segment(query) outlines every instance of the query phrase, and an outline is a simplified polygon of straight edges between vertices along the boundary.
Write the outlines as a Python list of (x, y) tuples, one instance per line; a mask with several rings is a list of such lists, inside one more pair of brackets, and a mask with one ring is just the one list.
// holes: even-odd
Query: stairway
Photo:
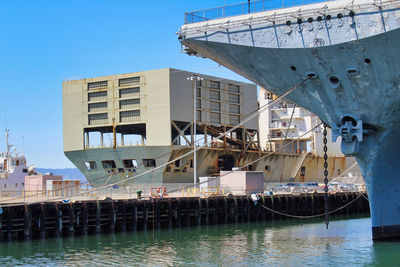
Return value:
[(290, 182), (293, 182), (295, 179), (308, 154), (308, 152), (307, 151), (303, 151), (297, 162), (295, 166), (292, 170), (290, 178)]

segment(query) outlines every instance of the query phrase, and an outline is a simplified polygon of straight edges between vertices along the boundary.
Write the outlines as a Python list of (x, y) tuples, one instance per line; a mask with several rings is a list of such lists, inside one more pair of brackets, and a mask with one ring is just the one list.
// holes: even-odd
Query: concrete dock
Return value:
[[(93, 201), (77, 201), (69, 203), (57, 202), (48, 202), (2, 207), (0, 217), (0, 241), (25, 240), (36, 238), (44, 238), (79, 235), (96, 234), (113, 232), (138, 231), (166, 228), (187, 227), (192, 226), (268, 220), (284, 217), (268, 210), (264, 206), (275, 211), (287, 214), (303, 216), (315, 215), (324, 213), (324, 195), (320, 194), (295, 196), (291, 195), (276, 195), (272, 196), (260, 195), (260, 199), (256, 206), (249, 196), (218, 196), (206, 198), (191, 197), (175, 198), (156, 198), (144, 200), (131, 199), (121, 200), (114, 200), (110, 199)], [(347, 214), (364, 213), (369, 211), (369, 206), (366, 198), (360, 197), (360, 193), (338, 193), (329, 195), (329, 210), (334, 210), (354, 201), (350, 204), (334, 214)]]

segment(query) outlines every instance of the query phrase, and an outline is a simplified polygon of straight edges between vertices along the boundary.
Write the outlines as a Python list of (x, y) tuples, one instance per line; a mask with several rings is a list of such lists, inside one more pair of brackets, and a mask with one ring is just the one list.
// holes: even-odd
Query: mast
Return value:
[(9, 145), (9, 129), (4, 130), (6, 131), (6, 158), (9, 158), (10, 156), (10, 151), (11, 145)]

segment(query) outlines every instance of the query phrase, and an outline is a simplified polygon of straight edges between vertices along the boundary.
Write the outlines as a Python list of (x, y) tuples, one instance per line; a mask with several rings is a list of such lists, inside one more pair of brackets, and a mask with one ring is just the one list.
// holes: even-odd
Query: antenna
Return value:
[(6, 134), (6, 154), (7, 152), (6, 156), (7, 158), (9, 157), (10, 149), (11, 146), (9, 144), (9, 129), (7, 129), (5, 130)]

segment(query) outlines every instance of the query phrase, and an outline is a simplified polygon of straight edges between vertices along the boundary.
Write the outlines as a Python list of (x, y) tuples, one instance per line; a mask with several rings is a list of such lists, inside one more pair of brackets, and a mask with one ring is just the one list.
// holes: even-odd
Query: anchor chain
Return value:
[(324, 128), (323, 133), (324, 139), (323, 137), (324, 149), (323, 147), (324, 153), (324, 179), (325, 187), (324, 189), (325, 193), (324, 197), (325, 201), (325, 219), (326, 229), (328, 229), (329, 221), (329, 214), (328, 210), (329, 206), (328, 201), (328, 167), (327, 144), (327, 125), (325, 122), (323, 125)]

